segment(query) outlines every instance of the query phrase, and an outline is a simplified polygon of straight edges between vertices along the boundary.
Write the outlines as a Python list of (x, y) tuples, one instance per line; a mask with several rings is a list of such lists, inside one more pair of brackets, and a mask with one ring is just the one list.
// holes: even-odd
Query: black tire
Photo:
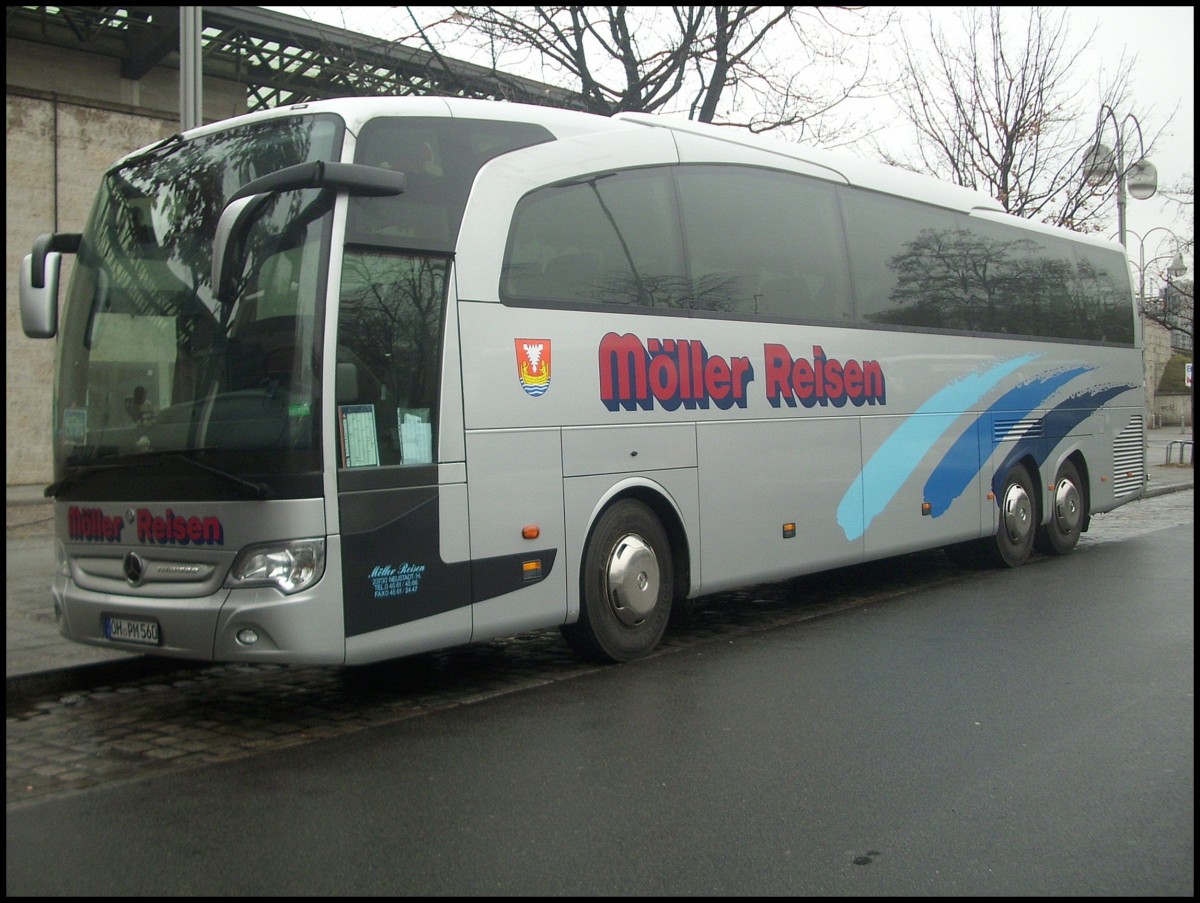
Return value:
[(1060, 468), (1054, 482), (1049, 521), (1038, 529), (1034, 547), (1045, 555), (1066, 555), (1074, 549), (1080, 538), (1087, 513), (1086, 496), (1078, 470), (1069, 459)]
[(1015, 464), (1006, 475), (998, 503), (1000, 508), (998, 525), (996, 533), (990, 542), (989, 550), (993, 564), (1003, 567), (1017, 567), (1025, 563), (1031, 554), (1039, 520), (1038, 496), (1029, 473), (1023, 465)]
[(584, 554), (581, 577), (580, 615), (576, 623), (562, 626), (561, 630), (568, 644), (579, 654), (594, 661), (625, 662), (644, 656), (656, 648), (668, 622), (674, 594), (674, 567), (668, 538), (665, 530), (650, 508), (637, 500), (625, 499), (613, 504), (601, 514), (588, 539)]

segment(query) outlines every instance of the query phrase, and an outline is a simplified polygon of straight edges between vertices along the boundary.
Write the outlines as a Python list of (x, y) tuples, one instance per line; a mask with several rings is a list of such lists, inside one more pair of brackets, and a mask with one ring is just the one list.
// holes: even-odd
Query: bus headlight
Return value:
[(231, 570), (225, 585), (240, 588), (254, 586), (273, 586), (286, 594), (296, 593), (313, 585), (323, 574), (325, 563), (325, 541), (322, 537), (250, 546), (240, 552)]

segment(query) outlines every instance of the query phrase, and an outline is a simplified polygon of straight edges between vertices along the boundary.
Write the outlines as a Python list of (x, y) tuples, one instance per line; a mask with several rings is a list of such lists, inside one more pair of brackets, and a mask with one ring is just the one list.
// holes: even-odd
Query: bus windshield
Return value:
[[(275, 496), (296, 494), (295, 477), (320, 473), (319, 349), (333, 192), (312, 190), (279, 192), (252, 226), (244, 244), (245, 275), (234, 304), (216, 302), (211, 285), (212, 245), (218, 218), (230, 195), (249, 181), (294, 164), (338, 158), (343, 130), (338, 116), (322, 115), (276, 119), (185, 140), (178, 136), (124, 161), (106, 174), (80, 246), (63, 315), (55, 421), (55, 486), (77, 494), (133, 462), (168, 461), (171, 466), (138, 468), (137, 491), (145, 496), (185, 497), (218, 473), (230, 487), (250, 476), (271, 483)], [(200, 467), (180, 467), (180, 457)]]

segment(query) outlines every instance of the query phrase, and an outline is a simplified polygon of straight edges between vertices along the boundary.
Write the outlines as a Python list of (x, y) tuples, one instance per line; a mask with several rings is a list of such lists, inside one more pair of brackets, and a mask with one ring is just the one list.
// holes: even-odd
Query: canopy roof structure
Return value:
[[(583, 110), (579, 95), (565, 90), (373, 37), (255, 7), (203, 6), (202, 52), (204, 75), (244, 83), (247, 88), (247, 112), (318, 99), (345, 96), (408, 94), (497, 99)], [(122, 77), (138, 81), (156, 66), (179, 68), (180, 7), (152, 6), (10, 6), (6, 8), (6, 36), (119, 58)]]

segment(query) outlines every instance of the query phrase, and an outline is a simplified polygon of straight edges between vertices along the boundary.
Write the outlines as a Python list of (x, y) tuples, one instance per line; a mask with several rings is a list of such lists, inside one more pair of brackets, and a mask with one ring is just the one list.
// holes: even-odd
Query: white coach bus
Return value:
[[(705, 126), (635, 114), (606, 118), (539, 107), (441, 98), (362, 98), (297, 105), (205, 126), (131, 154), (108, 170), (83, 233), (42, 235), (22, 267), (22, 317), (28, 336), (58, 339), (53, 428), (58, 565), (52, 599), (62, 634), (81, 643), (197, 660), (357, 664), (559, 625), (572, 648), (598, 660), (627, 661), (654, 650), (672, 613), (699, 595), (923, 549), (950, 546), (1018, 567), (1032, 552), (1069, 553), (1090, 519), (1144, 493), (1143, 386), (1139, 325), (1122, 247), (1011, 217), (986, 196), (907, 173)], [(56, 286), (63, 253), (75, 258), (60, 320)]]

